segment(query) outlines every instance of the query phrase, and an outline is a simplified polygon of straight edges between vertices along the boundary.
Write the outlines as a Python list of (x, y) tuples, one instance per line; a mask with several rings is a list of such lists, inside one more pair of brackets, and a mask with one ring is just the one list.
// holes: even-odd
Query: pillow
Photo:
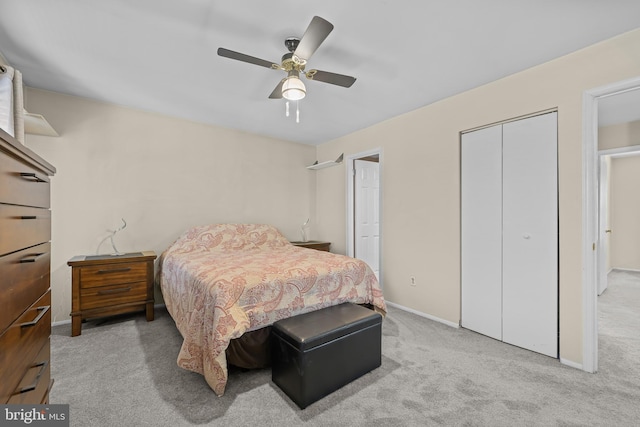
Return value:
[(219, 251), (242, 250), (271, 249), (283, 247), (290, 244), (288, 240), (274, 227), (266, 224), (212, 224), (210, 225), (198, 226), (188, 230), (172, 245), (185, 252), (202, 251)]

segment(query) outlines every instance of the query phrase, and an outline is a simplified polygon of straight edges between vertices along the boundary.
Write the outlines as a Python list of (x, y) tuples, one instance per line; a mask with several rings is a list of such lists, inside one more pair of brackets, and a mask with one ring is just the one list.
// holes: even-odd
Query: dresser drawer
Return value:
[(48, 339), (40, 351), (25, 373), (18, 385), (9, 399), (8, 404), (23, 404), (37, 402), (42, 402), (47, 394), (50, 380), (50, 343)]
[(2, 255), (39, 244), (51, 240), (51, 212), (47, 209), (19, 206), (0, 204), (0, 238), (0, 255)]
[(109, 285), (128, 283), (142, 281), (146, 281), (147, 275), (147, 264), (143, 262), (134, 262), (130, 263), (122, 263), (104, 264), (92, 266), (80, 267), (80, 287), (84, 288), (99, 287)]
[(49, 290), (9, 327), (0, 338), (0, 379), (0, 402), (7, 402), (14, 393), (27, 372), (35, 362), (40, 351), (48, 342), (51, 330), (51, 298)]
[(50, 243), (45, 243), (34, 247), (0, 257), (0, 312), (0, 331), (4, 330), (24, 312), (29, 306), (49, 289), (50, 279)]
[(147, 295), (147, 282), (135, 282), (133, 283), (119, 284), (106, 286), (81, 289), (80, 293), (81, 305), (82, 310), (86, 310), (123, 304), (137, 302), (145, 302)]
[(44, 173), (10, 156), (0, 155), (0, 203), (12, 204), (30, 206), (48, 208), (50, 207), (50, 186), (49, 177)]

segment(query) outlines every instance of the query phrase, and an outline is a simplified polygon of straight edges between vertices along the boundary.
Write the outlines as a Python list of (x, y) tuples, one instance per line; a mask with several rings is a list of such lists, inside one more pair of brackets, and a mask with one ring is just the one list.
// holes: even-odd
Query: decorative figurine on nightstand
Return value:
[(301, 232), (302, 242), (307, 242), (308, 240), (307, 231), (307, 227), (310, 220), (310, 218), (309, 218), (302, 224), (301, 228)]
[(106, 236), (99, 244), (96, 251), (96, 254), (99, 254), (99, 251), (100, 247), (105, 240), (109, 239), (113, 249), (113, 251), (112, 255), (116, 256), (119, 255), (124, 255), (120, 252), (119, 252), (115, 245), (113, 238), (114, 238), (115, 234), (127, 227), (127, 224), (123, 217), (122, 219), (123, 225), (120, 227), (114, 230), (108, 230), (110, 233), (110, 235)]

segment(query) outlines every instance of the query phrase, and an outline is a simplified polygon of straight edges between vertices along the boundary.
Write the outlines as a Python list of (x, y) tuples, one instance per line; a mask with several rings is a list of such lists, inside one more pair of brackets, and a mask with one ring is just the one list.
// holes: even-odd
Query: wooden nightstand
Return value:
[(305, 242), (299, 241), (295, 241), (291, 242), (293, 245), (307, 248), (314, 249), (321, 251), (325, 251), (329, 252), (331, 243), (330, 242), (318, 241), (309, 241)]
[(84, 319), (108, 316), (137, 311), (145, 310), (147, 322), (154, 320), (154, 261), (157, 255), (152, 251), (147, 251), (120, 255), (76, 256), (67, 262), (72, 269), (72, 336), (81, 335), (81, 323)]

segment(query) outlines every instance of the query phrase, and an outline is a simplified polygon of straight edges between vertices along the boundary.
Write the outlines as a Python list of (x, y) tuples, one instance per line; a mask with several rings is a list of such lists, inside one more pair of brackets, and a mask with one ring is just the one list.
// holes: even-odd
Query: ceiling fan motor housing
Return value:
[(297, 48), (300, 41), (300, 39), (296, 37), (290, 37), (286, 39), (285, 40), (285, 45), (289, 51), (289, 52), (293, 53), (296, 49)]
[(282, 56), (281, 63), (282, 69), (288, 72), (292, 70), (303, 71), (305, 67), (306, 62), (297, 57), (291, 52)]

